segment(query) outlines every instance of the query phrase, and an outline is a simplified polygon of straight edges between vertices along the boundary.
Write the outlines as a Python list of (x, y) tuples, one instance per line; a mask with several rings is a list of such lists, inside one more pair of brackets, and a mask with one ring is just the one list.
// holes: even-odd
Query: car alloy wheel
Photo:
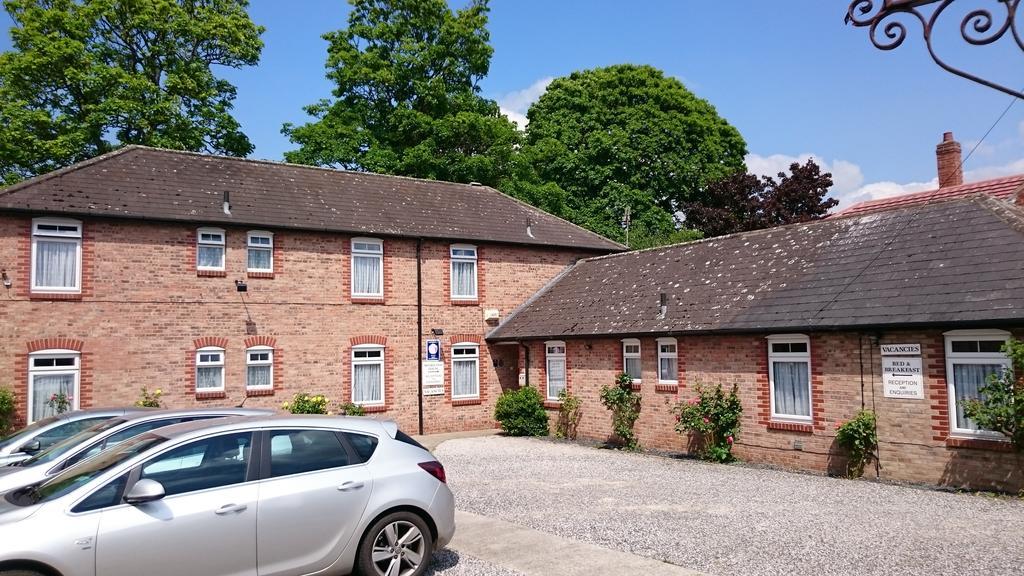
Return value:
[(362, 572), (367, 575), (372, 574), (378, 576), (417, 576), (424, 572), (429, 563), (432, 550), (432, 537), (420, 518), (411, 513), (401, 512), (387, 516), (378, 522), (370, 533), (371, 537), (364, 541), (364, 549), (360, 555)]

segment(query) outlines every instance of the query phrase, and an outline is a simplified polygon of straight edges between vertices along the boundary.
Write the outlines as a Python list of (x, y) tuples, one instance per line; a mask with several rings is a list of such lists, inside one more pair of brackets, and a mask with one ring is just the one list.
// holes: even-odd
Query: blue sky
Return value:
[[(845, 202), (929, 187), (935, 175), (934, 149), (944, 131), (953, 131), (967, 153), (1011, 100), (1009, 96), (955, 77), (937, 67), (927, 55), (919, 26), (909, 26), (910, 37), (901, 48), (886, 53), (871, 46), (867, 30), (844, 25), (846, 0), (787, 0), (781, 3), (744, 0), (492, 0), (490, 30), (495, 51), (489, 76), (482, 82), (483, 94), (499, 101), (511, 116), (523, 113), (548, 80), (577, 70), (626, 62), (651, 64), (682, 80), (692, 91), (711, 102), (744, 135), (749, 148), (748, 167), (757, 172), (776, 172), (795, 158), (813, 155), (835, 174), (834, 194)], [(267, 28), (263, 56), (259, 67), (223, 72), (238, 88), (235, 114), (256, 146), (255, 157), (279, 160), (292, 145), (279, 133), (283, 122), (304, 122), (303, 106), (329, 95), (331, 86), (324, 78), (325, 43), (320, 34), (344, 26), (348, 5), (342, 0), (251, 0), (251, 17)], [(1020, 73), (1024, 56), (1004, 41), (1000, 46), (975, 48), (957, 40), (959, 17), (952, 13), (936, 33), (938, 50), (952, 62), (1008, 84), (1024, 86)], [(965, 166), (968, 180), (1024, 172), (1024, 102), (1016, 104)], [(10, 48), (6, 36), (0, 48)]]

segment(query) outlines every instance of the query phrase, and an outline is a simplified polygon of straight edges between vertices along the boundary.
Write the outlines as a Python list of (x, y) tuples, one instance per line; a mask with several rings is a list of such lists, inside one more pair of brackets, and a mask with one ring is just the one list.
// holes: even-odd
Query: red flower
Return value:
[(710, 423), (710, 422), (709, 418), (705, 417), (704, 416), (703, 421), (706, 424)]
[(734, 443), (734, 439), (731, 435), (727, 437), (726, 440), (729, 445), (731, 445)]
[(844, 422), (838, 421), (837, 421), (835, 425), (835, 429), (838, 430), (842, 427), (843, 423)]

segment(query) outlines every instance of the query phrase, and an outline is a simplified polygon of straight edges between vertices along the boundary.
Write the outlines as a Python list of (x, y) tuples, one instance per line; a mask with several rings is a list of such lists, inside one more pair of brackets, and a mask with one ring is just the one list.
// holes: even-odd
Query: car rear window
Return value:
[(362, 463), (368, 461), (372, 456), (377, 446), (378, 442), (377, 438), (363, 434), (345, 432), (344, 435), (346, 439), (355, 451), (358, 457), (358, 463)]
[(396, 433), (396, 440), (415, 446), (424, 450), (428, 450), (424, 446), (408, 435), (400, 430)]

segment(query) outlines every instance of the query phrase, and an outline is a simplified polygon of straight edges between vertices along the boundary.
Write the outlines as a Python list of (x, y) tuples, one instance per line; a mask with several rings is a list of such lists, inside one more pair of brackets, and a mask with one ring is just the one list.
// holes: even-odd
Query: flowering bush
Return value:
[(73, 402), (73, 397), (70, 396), (63, 392), (59, 392), (52, 395), (49, 400), (46, 401), (45, 405), (53, 410), (57, 414), (61, 414), (70, 410)]
[(1000, 432), (1008, 438), (1017, 451), (1024, 451), (1024, 342), (1012, 338), (1003, 346), (1003, 351), (1011, 360), (1012, 368), (990, 376), (987, 383), (979, 389), (980, 399), (966, 400), (964, 408), (965, 415), (976, 423), (982, 429)]
[(361, 416), (365, 415), (365, 409), (360, 405), (350, 402), (349, 402), (339, 404), (338, 411), (339, 414), (353, 416)]
[(577, 430), (581, 415), (581, 402), (580, 398), (563, 389), (558, 396), (560, 404), (559, 417), (556, 426), (555, 436), (559, 438), (563, 438), (575, 440), (577, 436)]
[(858, 477), (862, 475), (866, 462), (871, 458), (877, 444), (876, 425), (876, 416), (871, 410), (862, 410), (852, 419), (844, 423), (840, 422), (836, 423), (836, 442), (841, 446), (846, 449), (849, 455), (849, 460), (847, 469), (849, 477)]
[(140, 399), (135, 402), (136, 407), (161, 408), (160, 400), (162, 393), (162, 389), (156, 389), (153, 393), (149, 392), (147, 388), (144, 386), (141, 390), (141, 394)]
[(286, 402), (282, 404), (282, 408), (293, 414), (327, 414), (329, 401), (324, 395), (311, 395), (307, 393), (296, 393), (291, 402)]
[(8, 388), (0, 388), (0, 437), (6, 436), (13, 429), (16, 416), (16, 398), (12, 390)]
[(614, 433), (621, 442), (626, 450), (635, 451), (640, 450), (640, 445), (633, 429), (634, 425), (640, 414), (641, 400), (641, 395), (632, 390), (632, 378), (627, 374), (623, 373), (618, 375), (614, 386), (603, 386), (600, 391), (600, 397), (603, 405), (612, 412), (612, 425)]
[(677, 420), (676, 431), (680, 433), (697, 433), (701, 441), (698, 454), (702, 459), (720, 462), (730, 462), (735, 459), (731, 451), (739, 431), (742, 408), (735, 384), (728, 394), (723, 391), (721, 385), (712, 388), (696, 384), (697, 396), (685, 402), (677, 404), (674, 410)]

